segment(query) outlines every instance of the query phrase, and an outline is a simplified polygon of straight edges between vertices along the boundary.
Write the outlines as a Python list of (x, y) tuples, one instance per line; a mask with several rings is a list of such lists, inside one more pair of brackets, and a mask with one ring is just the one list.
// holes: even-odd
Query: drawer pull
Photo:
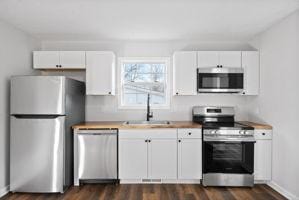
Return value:
[(188, 135), (191, 135), (193, 133), (189, 132)]
[(263, 136), (267, 134), (263, 133), (262, 133)]

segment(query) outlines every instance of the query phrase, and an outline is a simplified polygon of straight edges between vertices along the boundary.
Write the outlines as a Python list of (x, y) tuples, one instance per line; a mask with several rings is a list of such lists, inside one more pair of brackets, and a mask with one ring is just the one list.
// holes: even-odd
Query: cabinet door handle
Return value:
[(178, 140), (179, 144), (181, 141), (182, 140)]
[(189, 132), (188, 135), (191, 135), (193, 133)]
[(152, 140), (148, 140), (149, 144), (151, 141)]
[(145, 140), (145, 142), (148, 142), (148, 140)]
[(267, 135), (264, 133), (262, 133), (262, 135)]
[(57, 68), (60, 66), (56, 65)]
[(108, 92), (108, 94), (111, 94), (111, 92)]
[(177, 95), (180, 93), (176, 92), (176, 96)]

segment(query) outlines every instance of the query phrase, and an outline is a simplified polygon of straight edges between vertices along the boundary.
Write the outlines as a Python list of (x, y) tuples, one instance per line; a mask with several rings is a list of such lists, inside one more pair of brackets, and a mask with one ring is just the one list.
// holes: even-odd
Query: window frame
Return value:
[(123, 63), (129, 62), (144, 63), (148, 63), (146, 62), (152, 63), (157, 62), (161, 62), (165, 63), (165, 84), (164, 82), (165, 88), (165, 104), (161, 104), (159, 105), (155, 104), (151, 104), (151, 109), (170, 109), (170, 57), (119, 57), (118, 60), (118, 90), (118, 108), (121, 109), (139, 109), (143, 110), (147, 109), (145, 105), (126, 105), (124, 104), (123, 93), (124, 76), (124, 72)]

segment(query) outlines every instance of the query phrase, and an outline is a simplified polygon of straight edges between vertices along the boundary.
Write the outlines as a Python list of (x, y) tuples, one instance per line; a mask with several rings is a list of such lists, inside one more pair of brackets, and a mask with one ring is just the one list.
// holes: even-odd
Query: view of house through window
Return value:
[(147, 97), (150, 93), (150, 101), (151, 105), (156, 106), (166, 106), (168, 101), (166, 88), (167, 84), (167, 59), (163, 60), (145, 60), (132, 61), (124, 59), (121, 63), (121, 75), (122, 81), (121, 85), (122, 91), (121, 90), (122, 98), (121, 106), (137, 107), (141, 106), (145, 106), (147, 102)]

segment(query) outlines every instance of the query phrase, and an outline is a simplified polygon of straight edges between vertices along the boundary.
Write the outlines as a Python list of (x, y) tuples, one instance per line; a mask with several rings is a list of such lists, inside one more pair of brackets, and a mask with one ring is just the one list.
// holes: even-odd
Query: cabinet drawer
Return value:
[(254, 134), (255, 139), (260, 140), (271, 140), (272, 138), (272, 130), (256, 130), (255, 129)]
[(202, 138), (202, 129), (178, 129), (178, 138)]
[(176, 139), (177, 137), (177, 129), (170, 129), (165, 128), (161, 129), (140, 129), (124, 130), (120, 130), (119, 133), (119, 138), (122, 139), (153, 139), (157, 138), (166, 139)]

